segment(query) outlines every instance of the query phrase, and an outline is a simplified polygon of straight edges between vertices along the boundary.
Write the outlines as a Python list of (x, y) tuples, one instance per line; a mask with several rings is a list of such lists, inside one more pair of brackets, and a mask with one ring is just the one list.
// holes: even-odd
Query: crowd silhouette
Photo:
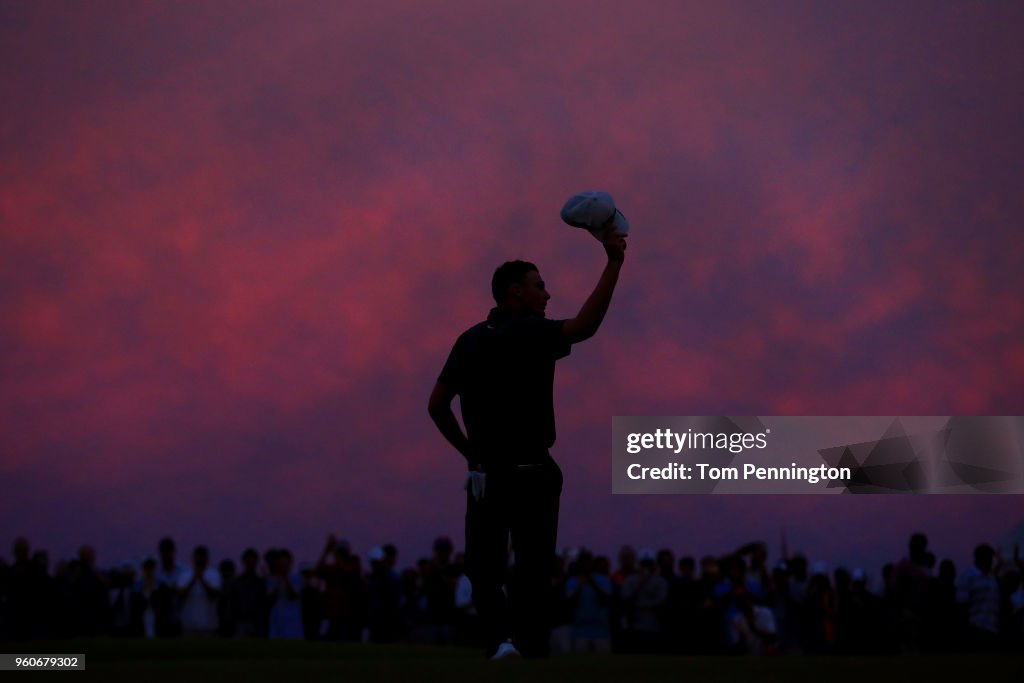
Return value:
[[(1024, 594), (1021, 555), (1003, 561), (991, 546), (979, 543), (969, 565), (959, 571), (950, 559), (937, 563), (924, 534), (911, 535), (906, 556), (872, 576), (860, 568), (830, 567), (795, 554), (770, 562), (765, 544), (756, 541), (727, 554), (677, 558), (668, 548), (655, 552), (623, 547), (614, 561), (580, 547), (553, 557), (551, 645), (554, 652), (681, 654), (891, 654), (907, 652), (1024, 651)], [(346, 542), (330, 535), (317, 561), (297, 566), (289, 549), (243, 550), (238, 565), (230, 558), (213, 565), (208, 547), (197, 546), (183, 563), (172, 538), (161, 539), (155, 555), (101, 571), (93, 548), (82, 545), (77, 557), (51, 566), (46, 550), (33, 550), (25, 537), (14, 540), (10, 562), (0, 557), (0, 641), (17, 641), (96, 636), (150, 638), (199, 637), (297, 639), (380, 643), (407, 642), (475, 646), (478, 631), (463, 556), (445, 536), (435, 540), (431, 555), (400, 569), (398, 548), (391, 544), (370, 548), (364, 561)]]

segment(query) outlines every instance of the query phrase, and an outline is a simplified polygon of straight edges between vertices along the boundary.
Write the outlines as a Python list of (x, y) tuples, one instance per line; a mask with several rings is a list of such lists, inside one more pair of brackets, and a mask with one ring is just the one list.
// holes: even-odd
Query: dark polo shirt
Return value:
[(550, 320), (534, 313), (502, 311), (496, 308), (490, 311), (487, 320), (469, 329), (458, 338), (439, 377), (440, 381), (459, 395), (463, 420), (474, 456), (485, 469), (541, 462), (555, 441), (555, 423), (553, 405), (553, 384), (555, 361), (570, 354), (571, 345), (561, 332), (565, 320)]

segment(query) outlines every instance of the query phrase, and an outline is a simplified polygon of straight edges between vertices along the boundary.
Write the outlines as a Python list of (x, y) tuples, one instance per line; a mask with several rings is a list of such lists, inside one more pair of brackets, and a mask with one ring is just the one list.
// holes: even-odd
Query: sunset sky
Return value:
[(395, 542), (404, 564), (427, 552), (435, 534), (462, 538), (464, 461), (442, 439), (427, 416), (426, 399), (455, 337), (487, 314), (490, 273), (505, 259), (535, 261), (553, 296), (548, 316), (573, 317), (598, 278), (605, 255), (592, 236), (559, 222), (558, 210), (574, 191), (611, 191), (633, 227), (622, 277), (602, 330), (558, 365), (555, 395), (559, 437), (553, 453), (565, 472), (559, 544), (613, 552), (623, 543), (700, 555), (765, 538), (776, 556), (783, 526), (792, 551), (871, 570), (903, 555), (910, 532), (928, 532), (935, 553), (965, 567), (976, 541), (997, 541), (1024, 517), (1023, 496), (612, 496), (612, 415), (1018, 415), (1024, 413), (1024, 48), (1024, 4), (1015, 2), (677, 2), (673, 1), (207, 2), (5, 0), (0, 5), (0, 395), (0, 556), (20, 533), (58, 559), (91, 542), (102, 564), (139, 559), (168, 534), (184, 549), (206, 542), (215, 559), (280, 544), (311, 560), (333, 530), (363, 553), (374, 544)]

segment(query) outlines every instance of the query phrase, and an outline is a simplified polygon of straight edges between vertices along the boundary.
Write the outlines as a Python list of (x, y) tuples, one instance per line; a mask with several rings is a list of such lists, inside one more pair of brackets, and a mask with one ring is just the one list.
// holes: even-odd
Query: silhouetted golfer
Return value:
[[(615, 230), (625, 219), (613, 206), (611, 215), (601, 215), (594, 228), (604, 227), (602, 243), (609, 259), (596, 286), (574, 319), (550, 320), (543, 315), (550, 296), (535, 264), (511, 260), (495, 270), (491, 291), (497, 304), (485, 320), (463, 333), (456, 342), (429, 399), (429, 413), (443, 435), (467, 460), (466, 570), (473, 587), (473, 600), (481, 621), (488, 655), (497, 659), (509, 656), (542, 657), (549, 653), (548, 597), (556, 540), (562, 473), (548, 451), (556, 440), (552, 393), (555, 361), (568, 355), (571, 345), (594, 336), (605, 316), (623, 263), (626, 239)], [(515, 567), (507, 598), (504, 590), (510, 534), (515, 555)], [(450, 402), (459, 395), (465, 434), (457, 421)]]

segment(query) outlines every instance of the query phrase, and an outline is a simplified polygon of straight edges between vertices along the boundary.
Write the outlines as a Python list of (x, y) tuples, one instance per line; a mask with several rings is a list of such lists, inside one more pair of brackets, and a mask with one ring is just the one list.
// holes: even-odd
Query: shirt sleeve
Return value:
[(570, 355), (571, 351), (571, 343), (564, 333), (564, 326), (567, 320), (563, 320), (551, 321), (555, 323), (553, 332), (554, 338), (552, 345), (553, 345), (554, 356), (556, 360)]
[(545, 354), (553, 360), (557, 360), (568, 356), (571, 352), (571, 343), (564, 334), (563, 329), (566, 320), (552, 320), (545, 318), (536, 318), (534, 323), (539, 343)]
[(454, 345), (437, 380), (449, 388), (455, 393), (460, 393), (464, 385), (465, 350), (464, 352), (465, 341), (464, 335), (459, 337)]

